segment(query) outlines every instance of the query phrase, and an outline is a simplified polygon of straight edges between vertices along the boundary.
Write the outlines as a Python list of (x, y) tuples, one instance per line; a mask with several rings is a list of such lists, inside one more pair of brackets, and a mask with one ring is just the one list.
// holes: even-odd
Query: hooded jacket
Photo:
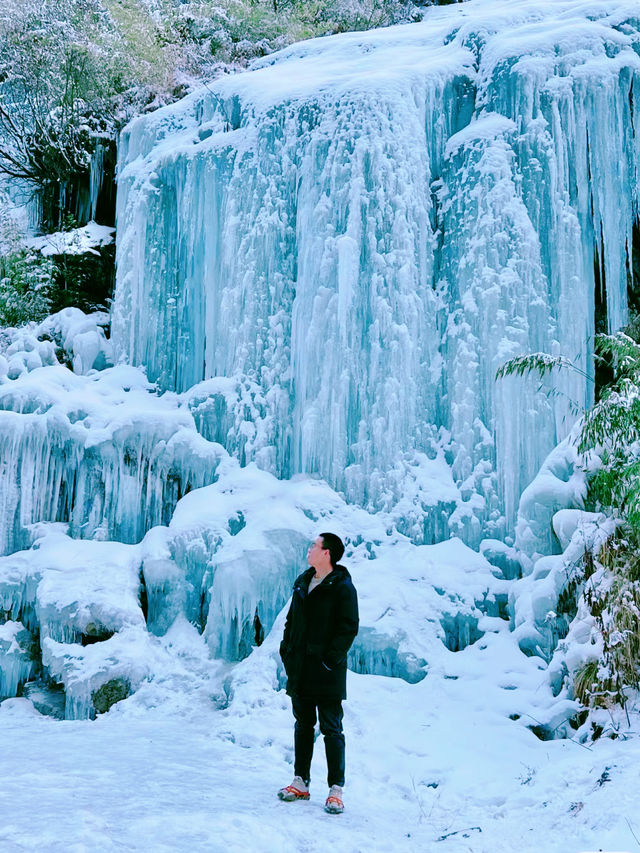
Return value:
[(280, 646), (280, 653), (287, 675), (287, 693), (323, 698), (346, 699), (346, 684), (347, 654), (358, 632), (359, 624), (357, 594), (349, 573), (344, 566), (338, 565), (309, 593), (308, 588), (316, 569), (312, 567), (301, 574), (294, 583), (291, 603), (286, 619), (283, 639)]

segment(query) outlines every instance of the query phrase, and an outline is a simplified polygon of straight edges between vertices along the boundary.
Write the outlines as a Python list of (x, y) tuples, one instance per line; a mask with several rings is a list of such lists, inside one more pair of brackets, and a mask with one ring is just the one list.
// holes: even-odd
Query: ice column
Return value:
[(556, 442), (552, 409), (543, 393), (537, 391), (538, 380), (506, 379), (496, 383), (496, 370), (510, 357), (528, 352), (554, 350), (554, 327), (546, 278), (542, 269), (540, 243), (518, 190), (515, 156), (509, 141), (515, 133), (513, 122), (490, 113), (451, 138), (443, 179), (441, 221), (447, 237), (442, 250), (442, 286), (447, 305), (444, 341), (446, 398), (448, 405), (448, 424), (455, 442), (454, 477), (483, 494), (481, 481), (497, 465), (501, 500), (508, 522), (514, 522), (520, 492), (535, 474), (539, 461)]

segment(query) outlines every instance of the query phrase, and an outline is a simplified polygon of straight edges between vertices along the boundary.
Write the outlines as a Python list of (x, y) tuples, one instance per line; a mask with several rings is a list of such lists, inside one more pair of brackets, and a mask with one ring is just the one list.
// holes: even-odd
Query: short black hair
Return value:
[(334, 568), (343, 555), (345, 550), (343, 542), (336, 534), (330, 533), (321, 533), (320, 536), (322, 539), (323, 545), (323, 549), (329, 550), (331, 563)]

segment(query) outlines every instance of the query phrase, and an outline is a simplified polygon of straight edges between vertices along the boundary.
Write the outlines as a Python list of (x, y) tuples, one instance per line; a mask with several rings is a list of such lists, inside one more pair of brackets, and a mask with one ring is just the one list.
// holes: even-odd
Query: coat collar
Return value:
[[(350, 576), (347, 570), (343, 565), (338, 564), (325, 578), (322, 582), (324, 586), (332, 585)], [(294, 586), (302, 591), (305, 595), (308, 593), (309, 584), (315, 573), (314, 567), (310, 567), (299, 576)]]

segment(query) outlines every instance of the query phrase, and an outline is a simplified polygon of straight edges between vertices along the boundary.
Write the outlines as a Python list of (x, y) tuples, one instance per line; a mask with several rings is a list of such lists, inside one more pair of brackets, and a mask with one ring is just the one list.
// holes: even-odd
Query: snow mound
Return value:
[(78, 374), (86, 374), (93, 370), (100, 370), (112, 364), (110, 341), (106, 338), (104, 329), (109, 325), (109, 316), (101, 311), (88, 315), (76, 308), (68, 307), (38, 323), (33, 322), (16, 329), (3, 329), (0, 338), (0, 385), (17, 379), (26, 373), (44, 366), (65, 362)]
[(98, 224), (94, 221), (90, 221), (87, 225), (67, 231), (62, 231), (36, 237), (32, 237), (25, 240), (25, 245), (29, 248), (35, 249), (45, 256), (70, 254), (75, 255), (88, 253), (99, 254), (98, 249), (114, 243), (115, 228)]

